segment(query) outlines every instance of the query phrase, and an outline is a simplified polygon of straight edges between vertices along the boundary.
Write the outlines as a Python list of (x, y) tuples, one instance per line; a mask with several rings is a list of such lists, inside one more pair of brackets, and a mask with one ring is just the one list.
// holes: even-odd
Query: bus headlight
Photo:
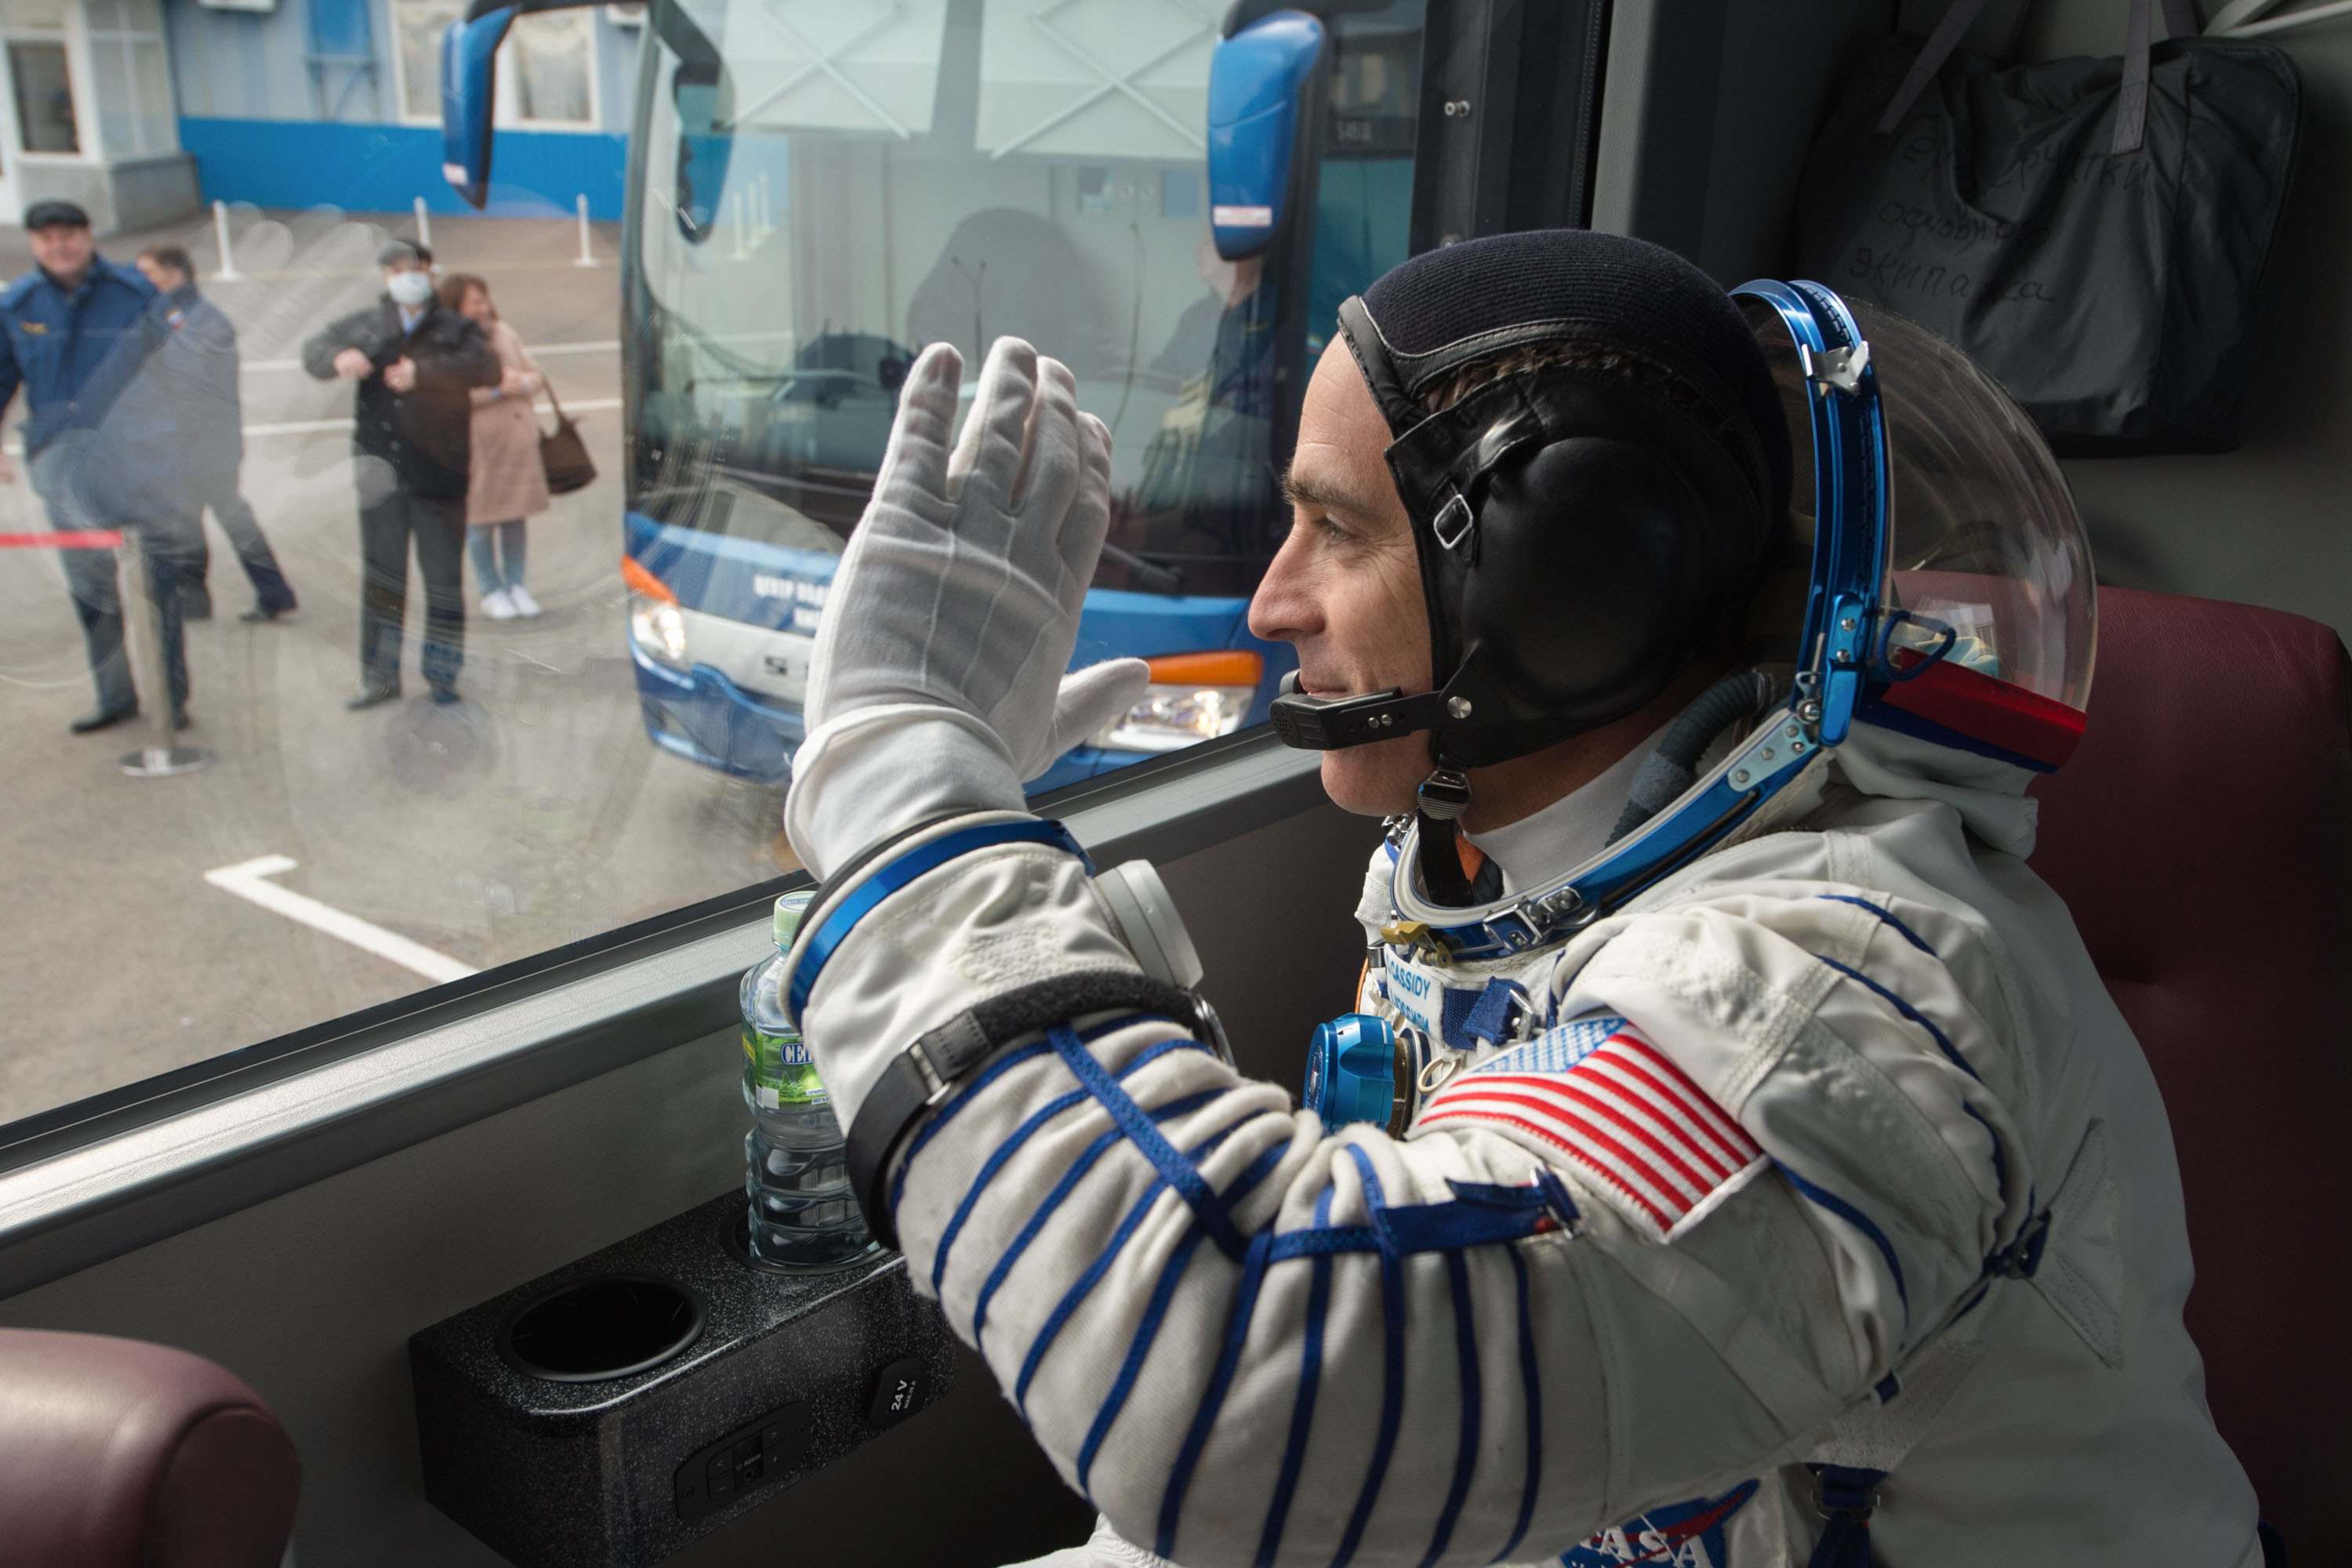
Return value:
[(683, 674), (689, 670), (685, 621), (673, 592), (664, 583), (629, 556), (623, 556), (622, 575), (629, 592), (629, 622), (633, 642), (656, 663)]
[(1262, 656), (1244, 649), (1165, 656), (1149, 660), (1152, 679), (1143, 696), (1126, 714), (1092, 736), (1092, 744), (1108, 749), (1155, 752), (1168, 752), (1234, 732), (1242, 726), (1255, 699), (1263, 671)]

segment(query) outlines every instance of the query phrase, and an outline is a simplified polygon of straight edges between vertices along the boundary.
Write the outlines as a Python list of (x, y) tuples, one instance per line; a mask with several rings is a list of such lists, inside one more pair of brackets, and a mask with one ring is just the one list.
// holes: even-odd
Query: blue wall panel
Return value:
[[(421, 194), (433, 213), (468, 213), (441, 175), (441, 133), (436, 127), (186, 117), (179, 121), (181, 145), (196, 158), (204, 198), (293, 209), (330, 205), (350, 211), (406, 212)], [(579, 193), (588, 195), (592, 218), (616, 222), (622, 216), (625, 138), (618, 135), (499, 130), (494, 146), (489, 213), (500, 216), (571, 216)]]

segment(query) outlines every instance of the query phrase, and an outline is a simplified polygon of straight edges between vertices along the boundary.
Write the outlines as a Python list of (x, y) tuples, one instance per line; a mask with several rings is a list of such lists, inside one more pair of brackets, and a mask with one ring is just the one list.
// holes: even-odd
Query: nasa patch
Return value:
[(1759, 1482), (1751, 1479), (1722, 1495), (1660, 1507), (1620, 1527), (1602, 1531), (1560, 1556), (1565, 1568), (1620, 1568), (1626, 1564), (1657, 1564), (1664, 1568), (1726, 1568), (1728, 1559), (1726, 1526), (1759, 1490)]

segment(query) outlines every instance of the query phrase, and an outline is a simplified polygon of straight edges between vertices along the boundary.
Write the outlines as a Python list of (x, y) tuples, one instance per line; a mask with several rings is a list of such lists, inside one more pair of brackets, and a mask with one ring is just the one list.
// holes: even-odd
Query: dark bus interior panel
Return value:
[[(121, 1172), (118, 1199), (53, 1224), (24, 1225), (12, 1188), (36, 1169), (13, 1150), (0, 1185), (0, 1324), (157, 1340), (218, 1361), (260, 1392), (297, 1439), (304, 1471), (294, 1558), (310, 1568), (505, 1562), (425, 1497), (409, 1350), (412, 1334), (741, 1186), (744, 1119), (735, 1026), (655, 1014), (623, 1039), (600, 1037), (592, 1067), (436, 1088), (438, 1109), (403, 1121), (397, 1084), (349, 1125), (307, 1129), (298, 1148), (263, 1144), (212, 1161), (200, 1188)], [(1430, 0), (1430, 91), (1498, 92), (1516, 108), (1507, 124), (1473, 117), (1440, 154), (1463, 185), (1415, 191), (1416, 245), (1564, 218), (1572, 188), (1588, 199), (1591, 223), (1673, 246), (1727, 285), (1786, 268), (1795, 190), (1807, 149), (1850, 68), (1893, 27), (1925, 33), (1943, 0), (1612, 0), (1587, 190), (1557, 141), (1580, 132), (1559, 115), (1560, 83), (1509, 78), (1493, 40), (1543, 23), (1538, 0)], [(2069, 460), (2064, 466), (2093, 539), (2101, 584), (2286, 609), (2351, 635), (2352, 292), (2343, 287), (2352, 217), (2336, 194), (2352, 183), (2352, 19), (2282, 35), (2304, 84), (2300, 160), (2270, 268), (2239, 450), (2220, 455)], [(1244, 1069), (1293, 1085), (1312, 1025), (1346, 1006), (1361, 950), (1351, 912), (1379, 826), (1322, 802), (1309, 763), (1269, 769), (1263, 737), (1237, 737), (1187, 773), (1213, 791), (1221, 768), (1259, 768), (1231, 810), (1193, 806), (1181, 833), (1139, 831), (1181, 908)], [(779, 1563), (1002, 1564), (1083, 1541), (1092, 1511), (1057, 1479), (976, 1357), (961, 1350), (946, 1397), (663, 1560), (682, 1568)], [(1969, 44), (2028, 59), (2120, 51), (2126, 7), (2116, 0), (1992, 0)], [(288, 1085), (263, 1074), (248, 1092), (257, 1109)], [(1101, 788), (1103, 800), (1150, 784), (1148, 770)], [(765, 913), (747, 900), (732, 927), (764, 927)], [(102, 1142), (72, 1155), (102, 1162)]]

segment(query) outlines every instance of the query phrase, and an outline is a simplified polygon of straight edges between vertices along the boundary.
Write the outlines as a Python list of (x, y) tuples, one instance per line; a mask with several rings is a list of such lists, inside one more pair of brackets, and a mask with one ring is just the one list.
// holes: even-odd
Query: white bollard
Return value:
[(419, 195), (414, 201), (414, 209), (417, 230), (418, 245), (429, 250), (432, 245), (428, 207), (425, 197)]
[(212, 763), (215, 755), (205, 748), (178, 744), (173, 726), (160, 611), (135, 528), (123, 528), (118, 551), (118, 599), (127, 657), (131, 668), (135, 693), (145, 716), (151, 738), (141, 749), (123, 755), (118, 763), (123, 773), (139, 777), (165, 777), (197, 771)]
[(583, 193), (577, 195), (576, 207), (578, 217), (580, 252), (574, 262), (575, 267), (591, 268), (599, 265), (591, 248), (590, 206), (589, 198)]
[(234, 266), (226, 202), (216, 199), (213, 205), (214, 219), (221, 265), (214, 276), (215, 281), (231, 281), (240, 279), (242, 276)]

